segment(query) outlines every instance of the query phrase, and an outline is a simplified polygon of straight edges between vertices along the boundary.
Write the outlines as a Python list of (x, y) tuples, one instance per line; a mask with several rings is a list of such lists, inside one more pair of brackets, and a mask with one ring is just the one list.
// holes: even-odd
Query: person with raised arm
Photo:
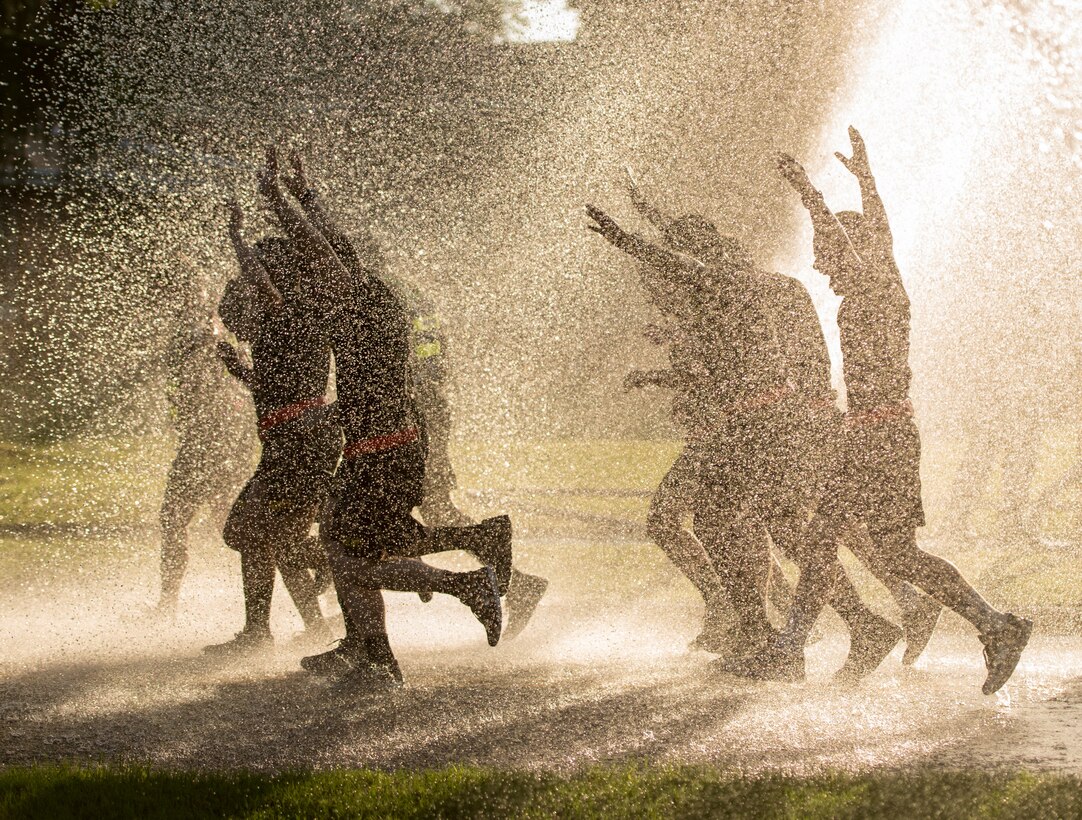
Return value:
[[(831, 364), (820, 321), (807, 289), (796, 278), (755, 268), (755, 275), (763, 297), (763, 305), (775, 324), (788, 370), (788, 377), (797, 394), (793, 409), (802, 415), (797, 427), (804, 451), (813, 463), (804, 475), (818, 485), (811, 491), (817, 497), (822, 493), (823, 467), (829, 465), (840, 434), (840, 416), (831, 382)], [(830, 603), (855, 630), (856, 641), (841, 672), (848, 677), (860, 677), (871, 672), (892, 649), (896, 632), (892, 625), (881, 619), (866, 622), (868, 610), (846, 575), (838, 575)], [(903, 663), (913, 664), (929, 642), (941, 609), (937, 602), (883, 571), (880, 565), (869, 567), (892, 594), (900, 610), (906, 647)], [(638, 211), (662, 232), (670, 231), (674, 222), (646, 200), (628, 171), (629, 193)]]
[[(279, 224), (309, 264), (299, 291), (307, 307), (322, 317), (334, 355), (338, 416), (347, 437), (342, 459), (319, 528), (344, 616), (346, 635), (335, 649), (302, 659), (302, 667), (314, 674), (342, 676), (346, 682), (366, 688), (400, 685), (403, 676), (388, 640), (382, 590), (450, 594), (466, 604), (484, 627), (490, 646), (499, 642), (502, 616), (496, 574), (489, 565), (470, 572), (449, 572), (403, 556), (420, 541), (434, 538), (410, 513), (423, 501), (424, 450), (409, 384), (409, 347), (405, 307), (378, 275), (378, 269), (343, 243), (337, 252), (329, 237), (340, 243), (341, 234), (328, 224), (312, 224), (325, 214), (315, 209), (314, 196), (298, 197), (299, 207), (288, 200), (280, 187), (276, 149), (270, 148), (259, 178), (259, 192)], [(459, 549), (476, 540), (500, 542), (496, 551), (510, 559), (510, 524), (504, 519), (442, 534), (443, 549)]]
[(308, 177), (303, 160), (297, 149), (289, 154), (290, 173), (282, 177), (284, 187), (298, 201), (310, 222), (317, 227), (347, 266), (379, 277), (405, 307), (409, 338), (409, 381), (425, 455), (424, 499), (418, 510), (426, 527), (426, 537), (403, 547), (403, 557), (418, 557), (450, 549), (468, 550), (484, 565), (493, 565), (508, 619), (503, 638), (514, 639), (530, 621), (547, 588), (547, 579), (517, 569), (511, 562), (510, 543), (502, 536), (510, 525), (505, 515), (476, 524), (456, 507), (450, 495), (457, 482), (449, 453), (451, 410), (446, 394), (446, 339), (438, 317), (428, 300), (416, 289), (388, 275), (379, 242), (364, 223), (353, 239), (346, 234), (323, 206)]
[[(1033, 628), (1029, 620), (993, 609), (950, 563), (919, 548), (915, 534), (924, 523), (920, 478), (920, 440), (909, 395), (911, 375), (909, 364), (910, 302), (894, 257), (891, 233), (859, 132), (851, 128), (852, 157), (838, 156), (859, 181), (864, 211), (832, 213), (800, 164), (787, 154), (779, 156), (779, 171), (799, 195), (811, 217), (815, 235), (815, 267), (828, 277), (832, 290), (842, 299), (838, 317), (848, 402), (839, 457), (816, 516), (821, 532), (845, 533), (859, 527), (870, 537), (847, 539), (847, 544), (868, 564), (916, 586), (976, 626), (984, 648), (987, 676), (981, 690), (988, 695), (998, 690), (1011, 676)], [(802, 652), (804, 637), (827, 596), (814, 589), (807, 596), (798, 584), (794, 611), (784, 632), (759, 657), (761, 668), (783, 668)]]
[(252, 364), (245, 367), (236, 349), (223, 341), (218, 354), (229, 371), (250, 389), (258, 417), (257, 428), (262, 447), (259, 465), (232, 506), (222, 534), (227, 545), (239, 552), (246, 620), (243, 629), (230, 641), (205, 647), (209, 655), (248, 654), (272, 646), (270, 615), (276, 568), (304, 623), (307, 642), (325, 643), (331, 638), (317, 599), (320, 590), (310, 571), (325, 561), (317, 541), (308, 534), (317, 517), (341, 452), (341, 433), (326, 397), (330, 367), (330, 347), (316, 319), (300, 305), (297, 291), (305, 263), (286, 240), (271, 236), (250, 247), (243, 238), (243, 213), (237, 202), (230, 202), (229, 236), (242, 273), (228, 283), (217, 311), (238, 340), (250, 344)]

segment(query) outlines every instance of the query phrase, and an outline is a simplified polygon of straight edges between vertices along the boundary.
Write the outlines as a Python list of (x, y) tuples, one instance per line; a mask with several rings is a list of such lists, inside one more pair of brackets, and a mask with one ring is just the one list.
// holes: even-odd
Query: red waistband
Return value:
[(348, 459), (363, 455), (386, 451), (419, 440), (419, 430), (415, 426), (391, 433), (360, 440), (347, 444), (343, 452), (344, 457)]
[(261, 439), (272, 428), (288, 421), (294, 420), (302, 415), (307, 411), (328, 404), (324, 395), (299, 401), (276, 409), (259, 418), (257, 425), (259, 435)]
[(896, 419), (911, 418), (915, 412), (909, 398), (899, 401), (886, 403), (867, 410), (848, 411), (845, 416), (845, 425), (850, 426), (858, 426), (868, 424), (875, 424)]

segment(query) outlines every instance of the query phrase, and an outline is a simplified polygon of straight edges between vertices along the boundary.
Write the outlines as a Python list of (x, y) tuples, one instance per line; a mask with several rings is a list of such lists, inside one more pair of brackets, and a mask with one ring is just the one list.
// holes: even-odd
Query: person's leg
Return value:
[(882, 560), (892, 574), (918, 586), (942, 604), (958, 613), (976, 627), (985, 646), (985, 658), (988, 675), (982, 690), (986, 695), (999, 689), (1011, 676), (1032, 630), (1032, 623), (1026, 619), (996, 610), (968, 583), (954, 565), (944, 559), (921, 550), (917, 544), (915, 528), (901, 526), (889, 527), (877, 526), (870, 534), (876, 560)]
[(703, 630), (693, 645), (709, 649), (720, 643), (727, 629), (726, 604), (728, 600), (721, 582), (702, 543), (687, 526), (684, 519), (692, 513), (696, 499), (700, 492), (694, 457), (685, 450), (663, 478), (651, 502), (647, 517), (646, 527), (648, 536), (691, 583), (703, 598), (705, 609)]
[[(313, 539), (307, 535), (312, 517), (311, 513), (298, 513), (283, 529), (279, 543), (283, 545), (278, 552), (276, 564), (285, 586), (307, 630), (321, 635), (327, 632), (318, 597), (322, 589), (310, 569), (312, 562), (311, 553), (314, 549), (322, 553), (322, 548), (318, 543), (312, 544)], [(324, 562), (326, 557), (320, 556)]]
[(741, 516), (734, 510), (726, 510), (722, 504), (708, 501), (695, 513), (694, 528), (710, 558), (734, 617), (736, 627), (727, 642), (733, 654), (738, 655), (753, 651), (771, 638), (774, 632), (766, 613), (765, 592), (770, 564), (769, 548), (765, 532), (761, 524)]
[[(884, 563), (876, 560), (865, 560), (870, 554), (869, 536), (865, 527), (849, 527), (843, 539), (843, 545), (857, 556), (876, 579), (888, 589), (900, 611), (906, 646), (902, 661), (903, 665), (912, 665), (927, 646), (943, 609), (939, 602), (888, 572)], [(840, 615), (853, 599), (860, 600), (848, 579), (840, 579), (830, 603)]]
[(982, 633), (995, 629), (1003, 617), (964, 578), (955, 566), (946, 560), (920, 549), (916, 539), (916, 529), (908, 525), (886, 526), (881, 524), (869, 526), (868, 554), (856, 553), (870, 565), (877, 565), (890, 575), (918, 586), (943, 605), (953, 610), (969, 621)]
[(245, 610), (245, 626), (231, 641), (204, 647), (205, 653), (220, 655), (257, 650), (271, 644), (270, 615), (275, 576), (273, 552), (267, 537), (265, 503), (260, 473), (257, 471), (238, 496), (225, 522), (222, 535), (227, 546), (239, 552), (241, 561), (241, 576)]
[(191, 493), (187, 491), (187, 481), (175, 463), (168, 476), (164, 499), (159, 512), (159, 520), (161, 539), (161, 592), (157, 608), (164, 613), (173, 613), (176, 608), (182, 582), (188, 563), (187, 527), (194, 516), (197, 505)]

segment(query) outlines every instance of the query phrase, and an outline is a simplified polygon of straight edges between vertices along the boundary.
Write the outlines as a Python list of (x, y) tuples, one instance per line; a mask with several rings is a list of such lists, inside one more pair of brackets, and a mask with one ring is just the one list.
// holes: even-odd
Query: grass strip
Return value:
[(947, 772), (930, 770), (865, 774), (827, 774), (809, 779), (776, 775), (746, 779), (703, 767), (598, 767), (568, 776), (461, 767), (415, 772), (336, 771), (266, 775), (248, 772), (208, 773), (165, 771), (143, 768), (88, 768), (43, 766), (0, 770), (0, 818), (173, 818), (206, 816), (260, 818), (296, 817), (317, 818), (365, 817), (418, 818), (533, 817), (603, 818), (726, 817), (784, 818), (953, 817), (1021, 818), (1082, 816), (1082, 781), (1068, 776), (1023, 772)]

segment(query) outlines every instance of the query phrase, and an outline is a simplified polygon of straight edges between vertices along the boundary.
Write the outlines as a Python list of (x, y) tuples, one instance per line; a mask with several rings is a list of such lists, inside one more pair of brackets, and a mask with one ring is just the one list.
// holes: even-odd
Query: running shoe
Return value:
[(548, 580), (539, 576), (521, 572), (515, 572), (505, 600), (505, 605), (508, 613), (507, 626), (502, 636), (509, 641), (516, 638), (527, 626), (546, 591), (549, 584)]
[(245, 629), (235, 634), (234, 638), (223, 643), (206, 646), (203, 650), (204, 654), (217, 657), (251, 655), (271, 649), (274, 644), (272, 636), (269, 630), (253, 630)]
[(984, 646), (984, 656), (988, 674), (981, 691), (986, 695), (990, 695), (999, 690), (1013, 674), (1022, 653), (1027, 644), (1033, 629), (1032, 621), (1007, 613), (1004, 617), (1003, 624), (992, 633), (983, 634), (979, 637)]
[(487, 567), (462, 574), (461, 589), (457, 596), (462, 603), (468, 606), (484, 627), (489, 645), (496, 646), (500, 639), (502, 627), (502, 610), (496, 577), (492, 567)]

